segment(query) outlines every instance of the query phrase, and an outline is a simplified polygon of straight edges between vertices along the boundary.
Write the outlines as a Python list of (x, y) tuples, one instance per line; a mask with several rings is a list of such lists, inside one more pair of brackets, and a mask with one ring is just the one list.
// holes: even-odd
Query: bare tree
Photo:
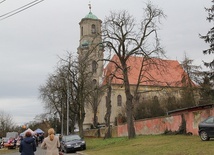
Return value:
[(97, 127), (98, 123), (97, 115), (98, 109), (99, 103), (100, 105), (102, 95), (104, 94), (104, 89), (105, 91), (104, 87), (100, 86), (96, 84), (90, 83), (92, 84), (91, 88), (94, 88), (89, 92), (88, 101), (88, 105), (91, 110), (92, 111), (94, 116), (93, 117), (93, 126), (96, 127)]
[[(157, 8), (150, 3), (148, 3), (144, 11), (144, 16), (141, 22), (137, 26), (134, 18), (126, 11), (121, 11), (117, 13), (115, 12), (111, 12), (110, 16), (106, 18), (103, 24), (103, 32), (104, 44), (106, 48), (111, 52), (115, 53), (119, 59), (119, 62), (113, 62), (122, 73), (122, 77), (116, 77), (121, 79), (124, 83), (126, 98), (126, 109), (128, 129), (128, 138), (135, 138), (135, 133), (133, 117), (133, 95), (130, 89), (129, 77), (128, 75), (130, 66), (127, 66), (127, 62), (130, 56), (143, 56), (148, 59), (153, 56), (156, 56), (163, 53), (163, 51), (160, 47), (159, 39), (157, 33), (158, 27), (157, 23), (159, 22), (160, 18), (165, 16), (162, 10)], [(106, 59), (106, 61), (111, 61), (110, 59)], [(141, 74), (138, 75), (141, 76)]]
[(61, 132), (63, 135), (66, 126), (67, 128), (67, 132), (74, 132), (74, 127), (77, 119), (78, 109), (77, 101), (78, 91), (77, 93), (78, 85), (77, 87), (78, 80), (77, 61), (74, 60), (76, 60), (72, 55), (72, 54), (67, 52), (67, 55), (63, 58), (58, 58), (60, 59), (58, 63), (57, 68), (54, 72), (53, 74), (49, 75), (48, 79), (45, 85), (40, 87), (39, 92), (40, 90), (40, 96), (41, 98), (44, 102), (44, 106), (47, 111), (50, 111), (47, 113), (57, 113), (60, 118), (61, 126)]
[[(100, 101), (99, 96), (97, 99), (97, 95), (101, 93), (100, 88), (99, 90), (92, 86), (92, 72), (87, 68), (92, 61), (89, 55), (91, 51), (86, 52), (84, 56), (77, 58), (72, 55), (72, 53), (68, 53), (64, 58), (60, 58), (57, 68), (54, 74), (50, 75), (47, 81), (46, 85), (42, 86), (40, 90), (41, 97), (45, 103), (45, 107), (52, 112), (57, 111), (61, 119), (61, 123), (69, 120), (69, 131), (72, 132), (74, 131), (74, 126), (77, 122), (79, 129), (79, 133), (82, 138), (84, 136), (83, 131), (83, 124), (85, 117), (85, 108), (89, 103), (93, 103), (94, 108), (95, 112)], [(62, 125), (62, 130), (64, 130), (65, 122)]]
[(11, 115), (4, 112), (5, 111), (0, 111), (0, 137), (2, 137), (6, 136), (6, 132), (12, 131), (15, 126), (15, 124)]
[(48, 118), (47, 117), (47, 116), (54, 113), (58, 113), (59, 116), (61, 121), (60, 121), (63, 126), (63, 128), (61, 125), (61, 132), (63, 135), (64, 131), (64, 126), (62, 122), (66, 121), (65, 120), (64, 116), (64, 112), (66, 108), (66, 100), (67, 96), (66, 89), (66, 84), (65, 79), (61, 79), (57, 76), (60, 76), (55, 74), (50, 74), (47, 80), (46, 79), (46, 84), (40, 86), (39, 90), (40, 94), (40, 97), (44, 104), (44, 108), (45, 108), (47, 112), (46, 113), (42, 115), (42, 119)]

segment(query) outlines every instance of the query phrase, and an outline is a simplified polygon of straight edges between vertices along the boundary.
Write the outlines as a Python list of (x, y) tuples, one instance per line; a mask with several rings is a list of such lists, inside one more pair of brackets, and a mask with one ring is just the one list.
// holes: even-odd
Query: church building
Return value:
[[(181, 81), (185, 72), (177, 60), (164, 60), (157, 58), (151, 60), (157, 63), (155, 64), (162, 64), (157, 66), (153, 64), (147, 66), (146, 70), (141, 81), (139, 89), (139, 101), (142, 102), (148, 98), (158, 98), (160, 102), (162, 107), (164, 107), (164, 100), (166, 100), (170, 97), (171, 98), (181, 98), (181, 92), (180, 90), (183, 85)], [(87, 53), (91, 61), (89, 67), (93, 73), (93, 83), (96, 84), (103, 85), (107, 84), (107, 78), (110, 74), (116, 70), (115, 64), (110, 62), (104, 67), (103, 62), (98, 60), (104, 59), (104, 48), (98, 43), (102, 43), (101, 31), (101, 27), (102, 21), (95, 16), (91, 11), (91, 6), (90, 11), (84, 18), (82, 18), (79, 24), (80, 28), (80, 37), (78, 50), (79, 58), (80, 58)], [(116, 119), (118, 116), (125, 115), (125, 104), (126, 98), (122, 79), (113, 78), (111, 84), (112, 88), (111, 101), (111, 124), (115, 124)], [(138, 77), (139, 72), (141, 64), (144, 58), (132, 56), (127, 62), (130, 67), (129, 74), (129, 80), (132, 90), (134, 90), (137, 83)], [(100, 124), (104, 124), (105, 122), (104, 118), (106, 113), (106, 92), (102, 97), (100, 103), (98, 107), (97, 119)], [(86, 108), (86, 114), (84, 124), (84, 128), (90, 128), (90, 126), (93, 122), (93, 112)], [(119, 62), (118, 58), (115, 54), (111, 59)], [(122, 76), (120, 72), (116, 72), (118, 77)]]

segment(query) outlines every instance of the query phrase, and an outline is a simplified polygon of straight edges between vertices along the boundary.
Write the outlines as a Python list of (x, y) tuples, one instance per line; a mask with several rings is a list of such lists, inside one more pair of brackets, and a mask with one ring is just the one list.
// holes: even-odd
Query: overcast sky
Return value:
[[(0, 75), (0, 110), (10, 114), (16, 123), (20, 125), (33, 120), (35, 116), (44, 112), (41, 100), (39, 98), (39, 93), (38, 89), (40, 85), (44, 85), (49, 74), (53, 72), (58, 60), (58, 56), (63, 56), (67, 51), (76, 53), (79, 41), (79, 23), (82, 18), (86, 16), (89, 12), (88, 4), (90, 0), (45, 0), (38, 4), (26, 10), (4, 20), (1, 16), (9, 12), (33, 1), (34, 0), (0, 0)], [(206, 56), (202, 54), (202, 50), (208, 47), (199, 37), (199, 33), (204, 34), (208, 31), (211, 26), (206, 19), (207, 14), (203, 7), (211, 7), (211, 0), (151, 0), (152, 3), (162, 9), (167, 16), (162, 22), (160, 33), (162, 44), (166, 51), (166, 56), (170, 59), (181, 61), (184, 57), (184, 51), (190, 59), (193, 59), (195, 64), (202, 65), (202, 60), (210, 60), (214, 57), (211, 55)], [(110, 11), (128, 10), (130, 14), (139, 19), (143, 16), (142, 12), (146, 2), (145, 0), (91, 0), (92, 8), (92, 13), (102, 20), (109, 15)]]

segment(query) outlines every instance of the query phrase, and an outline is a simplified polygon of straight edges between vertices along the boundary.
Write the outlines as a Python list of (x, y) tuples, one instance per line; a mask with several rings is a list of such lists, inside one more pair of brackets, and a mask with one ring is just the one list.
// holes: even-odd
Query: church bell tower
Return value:
[(103, 54), (104, 50), (102, 45), (101, 30), (101, 25), (102, 21), (95, 16), (91, 11), (91, 4), (89, 4), (89, 13), (83, 18), (81, 20), (79, 24), (80, 26), (80, 36), (79, 45), (78, 49), (79, 59), (83, 58), (87, 58), (88, 61), (89, 59), (88, 71), (92, 73), (92, 82), (97, 85), (97, 84), (101, 84), (102, 80), (103, 67), (103, 63), (102, 58), (103, 60)]

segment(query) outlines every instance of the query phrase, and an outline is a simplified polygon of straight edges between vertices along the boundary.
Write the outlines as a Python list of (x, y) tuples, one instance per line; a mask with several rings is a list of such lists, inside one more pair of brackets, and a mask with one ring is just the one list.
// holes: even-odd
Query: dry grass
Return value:
[(87, 144), (87, 150), (83, 152), (89, 155), (213, 155), (214, 153), (214, 140), (210, 139), (212, 140), (205, 142), (201, 141), (199, 137), (197, 136), (175, 135), (153, 135), (148, 136), (139, 136), (134, 139), (129, 140), (126, 138), (115, 138), (104, 140), (103, 139), (87, 138), (85, 139)]
[(18, 151), (18, 149), (11, 149), (3, 148), (1, 149), (0, 150), (0, 155), (3, 154), (8, 154), (13, 153)]

